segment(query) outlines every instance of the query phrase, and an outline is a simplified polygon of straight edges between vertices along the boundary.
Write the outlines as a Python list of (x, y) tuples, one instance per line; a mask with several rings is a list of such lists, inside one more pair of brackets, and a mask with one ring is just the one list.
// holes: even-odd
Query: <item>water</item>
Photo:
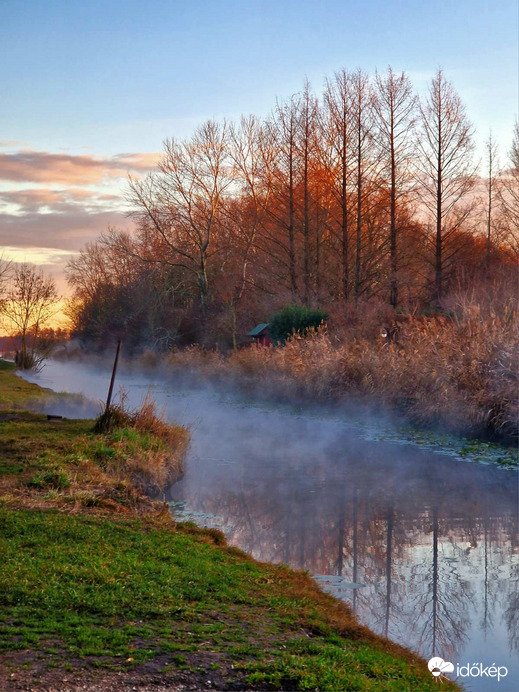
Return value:
[[(519, 643), (518, 536), (518, 490), (516, 473), (488, 465), (471, 464), (412, 444), (373, 441), (372, 430), (385, 421), (372, 421), (368, 432), (340, 411), (331, 414), (299, 413), (280, 407), (259, 406), (213, 390), (178, 389), (163, 376), (122, 374), (117, 377), (127, 391), (129, 404), (136, 407), (151, 386), (159, 406), (163, 406), (169, 419), (191, 426), (192, 443), (183, 480), (168, 491), (178, 517), (221, 528), (231, 542), (263, 561), (282, 562), (311, 572), (323, 588), (349, 603), (361, 621), (379, 633), (416, 650), (427, 659), (435, 655), (460, 665), (507, 666), (509, 675), (499, 681), (485, 676), (463, 679), (466, 689), (509, 692), (519, 689), (518, 647)], [(76, 365), (50, 362), (41, 374), (30, 378), (52, 389), (82, 393), (95, 399), (106, 396), (108, 373)]]

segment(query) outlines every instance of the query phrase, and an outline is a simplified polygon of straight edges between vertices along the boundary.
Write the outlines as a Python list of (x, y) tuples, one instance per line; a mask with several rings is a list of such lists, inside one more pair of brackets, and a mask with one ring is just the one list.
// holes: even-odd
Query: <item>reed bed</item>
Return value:
[[(197, 347), (171, 352), (167, 357), (167, 369), (178, 377), (195, 377), (202, 382), (223, 383), (290, 401), (341, 402), (358, 399), (396, 409), (416, 425), (440, 427), (446, 431), (479, 436), (493, 435), (508, 440), (517, 440), (519, 427), (518, 374), (517, 368), (519, 352), (518, 319), (514, 301), (510, 301), (499, 310), (460, 298), (450, 316), (411, 318), (399, 325), (398, 340), (385, 344), (379, 336), (381, 320), (387, 321), (387, 316), (374, 311), (358, 315), (340, 330), (320, 328), (303, 337), (295, 335), (282, 346), (267, 348), (250, 345), (226, 355)], [(142, 361), (151, 366), (154, 357), (147, 353)]]

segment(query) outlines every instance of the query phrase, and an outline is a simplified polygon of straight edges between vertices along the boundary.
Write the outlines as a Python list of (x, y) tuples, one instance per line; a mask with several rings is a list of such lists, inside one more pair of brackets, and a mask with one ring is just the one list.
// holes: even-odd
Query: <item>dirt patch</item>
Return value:
[[(174, 654), (159, 654), (146, 662), (136, 665), (121, 659), (97, 659), (90, 660), (67, 656), (66, 666), (54, 655), (35, 655), (33, 651), (15, 651), (3, 656), (4, 661), (0, 666), (0, 689), (4, 692), (86, 692), (147, 692), (173, 692), (177, 690), (231, 690), (248, 689), (244, 674), (234, 669), (233, 665), (223, 653), (201, 651), (184, 655), (187, 663), (179, 668)], [(105, 669), (97, 668), (101, 664)]]

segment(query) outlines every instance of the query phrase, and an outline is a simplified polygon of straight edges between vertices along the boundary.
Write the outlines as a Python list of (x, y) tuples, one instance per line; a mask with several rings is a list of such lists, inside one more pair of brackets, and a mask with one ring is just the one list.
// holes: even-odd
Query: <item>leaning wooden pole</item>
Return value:
[(118, 340), (117, 348), (113, 367), (109, 389), (106, 404), (105, 413), (108, 413), (111, 402), (113, 391), (114, 384), (117, 368), (120, 351), (121, 345), (121, 340)]

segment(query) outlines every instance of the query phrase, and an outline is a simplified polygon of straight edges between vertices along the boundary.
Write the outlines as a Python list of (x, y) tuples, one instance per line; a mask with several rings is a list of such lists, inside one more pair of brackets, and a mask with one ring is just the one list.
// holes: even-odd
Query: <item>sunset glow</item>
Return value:
[[(494, 5), (470, 0), (454, 3), (373, 2), (368, 5), (354, 1), (245, 3), (229, 1), (214, 7), (206, 3), (152, 2), (144, 7), (138, 2), (125, 2), (123, 16), (116, 12), (116, 3), (64, 3), (48, 0), (42, 3), (3, 2), (0, 41), (4, 68), (0, 81), (6, 95), (0, 115), (0, 245), (6, 258), (34, 262), (53, 274), (66, 292), (63, 274), (67, 258), (108, 227), (130, 228), (125, 200), (128, 173), (140, 175), (156, 166), (165, 137), (188, 135), (196, 125), (211, 117), (237, 118), (242, 113), (268, 114), (278, 99), (299, 91), (306, 76), (318, 90), (326, 77), (343, 67), (384, 70), (389, 62), (397, 69), (405, 69), (420, 93), (440, 63), (456, 84), (476, 124), (480, 149), (490, 126), (499, 142), (503, 158), (509, 145), (517, 103), (516, 3), (508, 0)], [(405, 22), (388, 30), (387, 20), (394, 13), (405, 14)], [(110, 41), (105, 40), (104, 26), (110, 27)]]

